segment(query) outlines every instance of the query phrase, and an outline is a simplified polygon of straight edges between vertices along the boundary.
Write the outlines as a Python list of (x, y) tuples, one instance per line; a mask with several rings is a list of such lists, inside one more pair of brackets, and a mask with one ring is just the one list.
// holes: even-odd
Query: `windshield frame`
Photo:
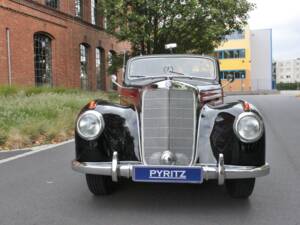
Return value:
[[(209, 82), (216, 81), (218, 78), (218, 65), (216, 59), (212, 57), (207, 56), (186, 54), (184, 55), (175, 55), (177, 54), (171, 55), (165, 55), (161, 54), (163, 55), (156, 55), (140, 56), (129, 59), (126, 69), (125, 75), (125, 79), (129, 81), (138, 81), (150, 79), (156, 80), (155, 79), (171, 78), (176, 78), (187, 79), (192, 80), (190, 79), (200, 80), (204, 80)], [(179, 75), (163, 74), (156, 76), (152, 76), (138, 77), (136, 78), (129, 76), (130, 72), (131, 64), (135, 61), (145, 59), (150, 59), (152, 58), (198, 58), (210, 60), (213, 63), (214, 67), (214, 77), (210, 78), (201, 77), (197, 76), (191, 76), (187, 74), (183, 75)]]

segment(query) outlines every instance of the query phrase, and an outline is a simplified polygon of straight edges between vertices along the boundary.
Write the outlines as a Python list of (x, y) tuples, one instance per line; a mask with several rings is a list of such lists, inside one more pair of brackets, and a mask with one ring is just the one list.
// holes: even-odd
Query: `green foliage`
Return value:
[(245, 25), (248, 18), (248, 13), (256, 6), (246, 0), (146, 0), (99, 0), (99, 9), (107, 19), (107, 31), (113, 34), (121, 40), (131, 41), (134, 54), (141, 54), (165, 53), (164, 44), (174, 42), (178, 44), (177, 53), (209, 53), (223, 40), (224, 36), (231, 33), (235, 30), (240, 30)]
[(16, 87), (0, 86), (0, 96), (8, 96), (16, 94), (18, 91)]
[(22, 93), (23, 94), (24, 94), (27, 96), (35, 95), (45, 93), (54, 93), (61, 94), (65, 93), (72, 94), (80, 93), (81, 91), (82, 90), (74, 89), (69, 89), (62, 87), (56, 87), (52, 88), (48, 87), (23, 87), (11, 86), (13, 87), (5, 86), (0, 86), (0, 96), (10, 96)]
[(68, 139), (73, 136), (74, 126), (75, 119), (80, 109), (90, 101), (98, 98), (106, 100), (118, 101), (118, 97), (116, 93), (91, 92), (87, 92), (79, 90), (60, 88), (44, 88), (40, 87), (36, 88), (18, 88), (0, 87), (0, 149), (4, 149), (21, 148), (29, 146), (62, 141)]
[(280, 83), (276, 85), (277, 90), (300, 90), (300, 82), (296, 83)]
[(124, 55), (120, 54), (121, 55), (113, 54), (112, 55), (111, 62), (109, 62), (108, 73), (110, 75), (117, 74), (117, 71), (121, 68), (122, 68), (123, 63), (123, 59)]

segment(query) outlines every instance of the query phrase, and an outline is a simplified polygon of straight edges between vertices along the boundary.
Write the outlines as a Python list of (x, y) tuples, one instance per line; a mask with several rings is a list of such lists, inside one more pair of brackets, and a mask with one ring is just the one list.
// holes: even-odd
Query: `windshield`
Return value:
[(212, 79), (216, 79), (215, 65), (214, 61), (208, 58), (192, 57), (153, 57), (149, 58), (144, 58), (133, 60), (130, 65), (128, 73), (129, 78), (135, 79), (136, 78), (158, 77), (167, 76), (182, 76), (182, 77), (186, 76), (199, 78)]

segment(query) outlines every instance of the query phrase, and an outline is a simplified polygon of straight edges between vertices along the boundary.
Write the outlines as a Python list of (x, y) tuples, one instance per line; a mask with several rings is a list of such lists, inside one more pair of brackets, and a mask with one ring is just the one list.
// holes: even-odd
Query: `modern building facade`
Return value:
[(271, 90), (276, 87), (274, 87), (272, 79), (272, 57), (273, 59), (272, 52), (272, 29), (262, 29), (260, 30), (251, 30), (251, 36), (250, 40), (251, 50), (251, 71), (250, 73), (252, 86), (252, 90)]
[(235, 77), (235, 81), (229, 85), (225, 87), (225, 91), (244, 91), (267, 90), (272, 90), (272, 30), (269, 29), (265, 30), (254, 30), (246, 29), (241, 32), (235, 32), (232, 34), (225, 37), (227, 39), (215, 50), (215, 56), (219, 59), (220, 67), (220, 74), (223, 84), (225, 84), (227, 75), (231, 74)]
[(112, 36), (105, 32), (106, 20), (98, 13), (97, 6), (97, 0), (0, 0), (0, 85), (15, 85), (38, 86), (42, 85), (49, 86), (60, 86), (93, 90), (99, 89), (103, 90), (107, 90), (111, 88), (110, 78), (107, 71), (109, 62), (114, 54), (130, 50), (130, 44), (124, 42), (120, 43)]
[(280, 61), (276, 61), (276, 83), (293, 83), (300, 82), (300, 57), (299, 59), (287, 60)]

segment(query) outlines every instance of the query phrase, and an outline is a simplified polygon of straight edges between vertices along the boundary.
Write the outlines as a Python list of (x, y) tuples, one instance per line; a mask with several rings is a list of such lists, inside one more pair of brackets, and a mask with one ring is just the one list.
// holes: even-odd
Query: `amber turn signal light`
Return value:
[(90, 103), (89, 101), (88, 108), (88, 109), (92, 109), (91, 110), (95, 109), (97, 105), (95, 101), (91, 101)]

